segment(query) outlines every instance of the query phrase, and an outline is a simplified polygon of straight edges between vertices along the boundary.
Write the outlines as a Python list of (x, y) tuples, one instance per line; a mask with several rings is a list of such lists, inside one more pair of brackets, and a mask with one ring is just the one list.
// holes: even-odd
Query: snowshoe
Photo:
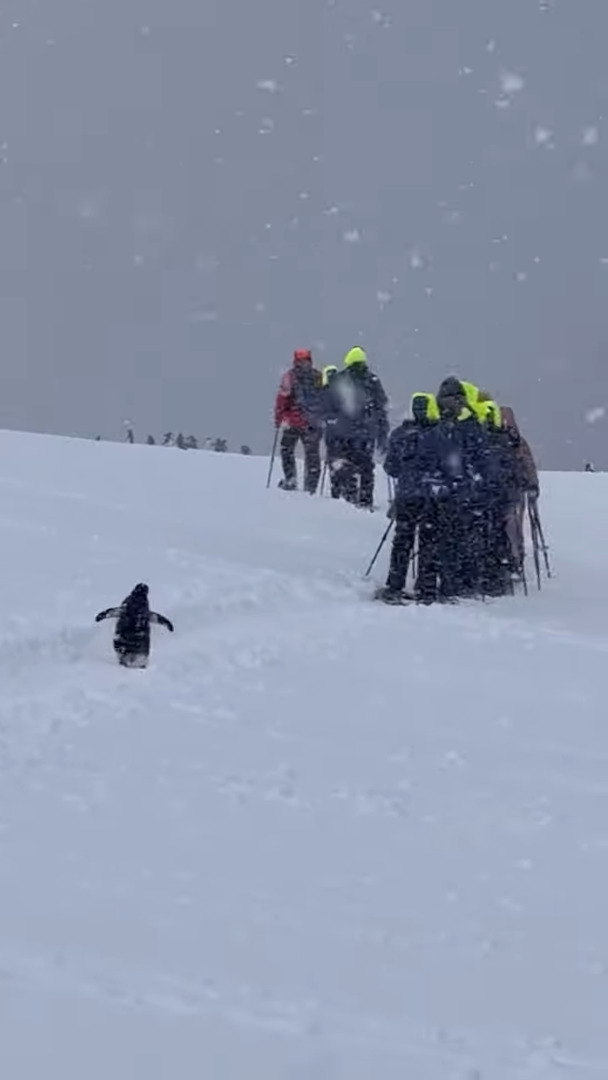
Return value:
[(380, 601), (390, 606), (402, 606), (410, 603), (415, 602), (415, 598), (404, 590), (395, 590), (386, 585), (377, 589), (374, 594), (374, 600)]

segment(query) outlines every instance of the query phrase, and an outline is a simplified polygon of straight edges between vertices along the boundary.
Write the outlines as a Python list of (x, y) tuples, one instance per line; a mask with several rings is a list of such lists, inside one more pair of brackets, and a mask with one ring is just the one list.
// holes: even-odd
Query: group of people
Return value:
[(380, 380), (369, 366), (366, 353), (361, 347), (354, 347), (345, 355), (342, 369), (330, 364), (321, 371), (314, 366), (310, 350), (295, 350), (292, 366), (283, 376), (275, 402), (275, 423), (277, 430), (283, 427), (280, 446), (283, 475), (280, 485), (284, 490), (296, 490), (297, 477), (295, 451), (300, 440), (304, 451), (304, 490), (311, 494), (316, 494), (321, 476), (321, 439), (324, 443), (332, 498), (343, 498), (362, 508), (373, 509), (375, 451), (386, 455), (389, 434), (388, 399)]
[[(321, 439), (325, 443), (332, 498), (344, 498), (358, 506), (373, 509), (375, 451), (384, 456), (384, 469), (396, 486), (390, 512), (395, 524), (388, 577), (377, 597), (387, 603), (449, 601), (464, 597), (505, 595), (523, 574), (524, 554), (523, 516), (526, 501), (539, 499), (539, 479), (531, 449), (519, 430), (512, 408), (498, 406), (489, 393), (453, 376), (444, 380), (436, 393), (417, 393), (412, 397), (411, 415), (389, 435), (388, 400), (378, 376), (370, 370), (365, 351), (357, 346), (346, 354), (342, 370), (332, 365), (320, 371), (314, 367), (310, 350), (296, 351), (291, 369), (283, 376), (275, 404), (276, 429), (282, 428), (281, 455), (284, 475), (279, 486), (291, 491), (297, 487), (295, 449), (301, 439), (305, 454), (304, 486), (312, 495), (317, 491), (321, 474)], [(406, 594), (406, 583), (414, 549), (417, 553), (414, 592)]]
[(412, 416), (393, 431), (383, 467), (395, 481), (396, 489), (392, 512), (396, 521), (388, 578), (378, 597), (391, 604), (403, 600), (408, 570), (417, 538), (417, 570), (413, 598), (424, 604), (466, 597), (506, 595), (523, 575), (525, 554), (523, 520), (526, 499), (539, 499), (539, 479), (531, 449), (519, 430), (512, 409), (498, 405), (489, 394), (460, 379), (451, 376), (443, 381), (436, 396), (427, 392), (413, 395)]

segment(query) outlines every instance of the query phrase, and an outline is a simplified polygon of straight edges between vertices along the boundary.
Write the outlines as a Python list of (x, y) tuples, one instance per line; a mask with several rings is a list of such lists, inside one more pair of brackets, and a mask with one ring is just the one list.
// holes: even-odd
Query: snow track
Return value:
[[(0, 552), (5, 570), (0, 665), (0, 1075), (19, 1080), (58, 1075), (64, 1080), (170, 1080), (377, 1080), (586, 1080), (607, 1075), (605, 882), (608, 853), (608, 751), (604, 699), (608, 526), (597, 491), (608, 493), (603, 477), (546, 477), (542, 510), (558, 576), (541, 595), (446, 609), (389, 609), (367, 602), (373, 586), (360, 578), (386, 521), (325, 500), (264, 491), (264, 461), (0, 433)], [(95, 611), (118, 601), (139, 579), (150, 582), (152, 605), (175, 620), (175, 636), (156, 629), (149, 670), (126, 672), (113, 663), (110, 625), (94, 625)]]

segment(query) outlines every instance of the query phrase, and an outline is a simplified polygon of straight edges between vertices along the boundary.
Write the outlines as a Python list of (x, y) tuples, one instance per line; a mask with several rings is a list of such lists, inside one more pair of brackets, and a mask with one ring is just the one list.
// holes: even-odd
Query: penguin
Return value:
[(119, 664), (126, 667), (147, 667), (150, 651), (150, 623), (161, 625), (173, 633), (175, 627), (166, 617), (150, 610), (148, 597), (149, 587), (144, 583), (138, 583), (119, 607), (112, 607), (98, 613), (95, 618), (96, 623), (111, 618), (116, 618), (117, 622), (113, 641), (113, 645)]

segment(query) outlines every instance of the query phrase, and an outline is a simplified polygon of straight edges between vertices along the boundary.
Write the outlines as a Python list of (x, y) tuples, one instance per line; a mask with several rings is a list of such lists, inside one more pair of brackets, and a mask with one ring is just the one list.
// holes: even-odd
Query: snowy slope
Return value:
[[(322, 499), (264, 490), (266, 461), (0, 433), (0, 551), (3, 566), (0, 664), (0, 1076), (9, 1080), (532, 1080), (608, 1078), (608, 819), (608, 737), (605, 704), (608, 482), (602, 474), (545, 476), (542, 509), (557, 574), (542, 595), (448, 609), (385, 609), (366, 601), (371, 586), (360, 579), (386, 520)], [(94, 625), (95, 611), (117, 602), (139, 579), (150, 581), (152, 605), (176, 621), (175, 636), (158, 629), (148, 672), (122, 672), (111, 655), (111, 624)]]

